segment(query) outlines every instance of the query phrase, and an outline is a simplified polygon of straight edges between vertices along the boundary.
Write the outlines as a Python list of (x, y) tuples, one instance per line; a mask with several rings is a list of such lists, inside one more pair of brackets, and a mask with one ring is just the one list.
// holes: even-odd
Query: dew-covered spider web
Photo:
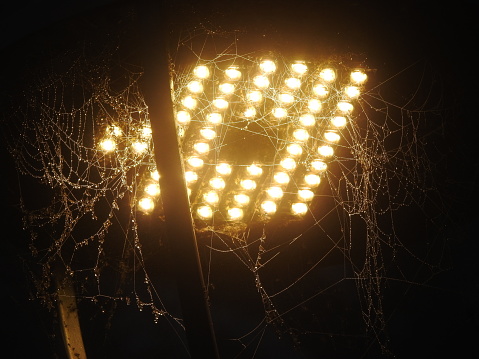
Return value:
[[(429, 238), (430, 248), (414, 242), (403, 214), (411, 210), (413, 223), (426, 223), (435, 228), (437, 219), (446, 215), (435, 181), (436, 170), (426, 146), (442, 126), (442, 100), (435, 97), (427, 61), (420, 61), (389, 75), (348, 54), (319, 54), (313, 58), (297, 58), (271, 50), (240, 53), (235, 42), (216, 52), (204, 50), (215, 41), (215, 35), (198, 36), (198, 30), (183, 33), (171, 54), (173, 113), (177, 122), (197, 239), (215, 327), (220, 345), (232, 357), (264, 357), (263, 346), (279, 338), (291, 342), (297, 352), (319, 353), (322, 346), (349, 345), (361, 353), (372, 347), (392, 355), (388, 327), (397, 287), (424, 286), (434, 275), (445, 269), (445, 254), (437, 251), (436, 238)], [(183, 341), (181, 312), (172, 299), (167, 245), (158, 182), (148, 110), (141, 88), (142, 68), (120, 60), (114, 47), (106, 47), (102, 53), (86, 56), (84, 51), (64, 53), (29, 82), (9, 112), (5, 139), (17, 169), (24, 228), (30, 235), (30, 269), (36, 298), (52, 308), (57, 297), (53, 279), (58, 272), (74, 281), (79, 303), (92, 303), (112, 318), (126, 306), (136, 306), (138, 310), (151, 312), (151, 322), (164, 326), (179, 342)], [(407, 93), (397, 95), (403, 83), (412, 79)], [(274, 70), (262, 68), (265, 59), (274, 64)], [(430, 98), (421, 98), (425, 87), (430, 89)], [(355, 71), (363, 80), (352, 81)], [(179, 349), (186, 354), (185, 343)]]

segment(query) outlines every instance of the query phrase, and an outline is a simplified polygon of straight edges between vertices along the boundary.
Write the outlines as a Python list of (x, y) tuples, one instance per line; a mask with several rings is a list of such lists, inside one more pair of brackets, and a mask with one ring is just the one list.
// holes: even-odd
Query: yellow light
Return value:
[(177, 134), (179, 138), (183, 138), (184, 137), (186, 132), (185, 127), (181, 126), (178, 126), (177, 129)]
[(322, 103), (319, 100), (315, 99), (310, 99), (308, 102), (308, 108), (312, 113), (316, 113), (320, 111), (322, 107)]
[(287, 78), (285, 81), (286, 86), (291, 89), (294, 90), (296, 90), (300, 88), (301, 86), (301, 80), (297, 78), (293, 78)]
[(350, 78), (353, 83), (358, 84), (363, 84), (367, 79), (367, 75), (360, 70), (353, 70), (355, 71), (351, 72)]
[(308, 210), (308, 208), (306, 204), (301, 202), (296, 202), (298, 203), (293, 203), (291, 207), (292, 212), (294, 215), (298, 215), (298, 216), (306, 214)]
[(203, 154), (208, 152), (210, 148), (208, 143), (202, 142), (199, 142), (195, 143), (193, 147), (194, 147), (195, 151), (199, 153), (199, 154)]
[(269, 79), (265, 76), (260, 75), (255, 77), (254, 76), (253, 82), (258, 88), (263, 89), (268, 87), (270, 82), (269, 83)]
[(300, 124), (306, 127), (310, 127), (315, 125), (315, 117), (311, 114), (303, 114), (299, 119)]
[(288, 113), (286, 109), (282, 108), (274, 108), (272, 111), (273, 116), (278, 119), (281, 119), (287, 117)]
[(316, 171), (325, 171), (327, 168), (327, 164), (321, 160), (317, 159), (311, 162), (311, 168)]
[(215, 138), (216, 137), (216, 133), (213, 129), (209, 128), (202, 128), (200, 131), (201, 136), (205, 139), (207, 140), (211, 140)]
[(360, 91), (358, 87), (356, 86), (347, 86), (344, 90), (345, 95), (351, 99), (358, 98), (360, 94)]
[(227, 77), (231, 80), (237, 80), (241, 78), (241, 72), (235, 67), (230, 67), (224, 71)]
[(313, 88), (313, 92), (318, 96), (322, 98), (326, 97), (329, 93), (329, 91), (326, 86), (325, 86), (322, 84), (316, 84)]
[(140, 132), (140, 136), (144, 138), (148, 138), (151, 137), (152, 133), (152, 131), (151, 127), (147, 126), (143, 126)]
[(274, 175), (274, 181), (279, 184), (285, 184), (289, 183), (290, 179), (290, 176), (285, 172), (276, 172)]
[(273, 61), (269, 60), (265, 60), (260, 63), (260, 70), (266, 73), (271, 73), (275, 71), (276, 71), (276, 65)]
[(135, 152), (139, 154), (140, 154), (146, 151), (148, 147), (148, 144), (145, 142), (140, 141), (136, 141), (132, 143), (132, 147), (134, 151)]
[(240, 181), (240, 186), (244, 189), (248, 191), (254, 190), (255, 189), (257, 184), (256, 183), (254, 180), (249, 179), (245, 179)]
[(321, 180), (319, 176), (315, 174), (308, 174), (304, 176), (304, 179), (305, 183), (311, 187), (315, 187), (319, 185)]
[(305, 201), (309, 201), (313, 199), (314, 197), (314, 192), (308, 189), (301, 189), (299, 190), (298, 191), (298, 198)]
[(309, 134), (307, 130), (303, 129), (297, 129), (293, 131), (293, 136), (296, 140), (301, 141), (303, 142), (308, 140), (309, 138)]
[(275, 202), (271, 201), (263, 201), (261, 204), (261, 208), (263, 212), (270, 215), (275, 213), (277, 210), (277, 206)]
[(219, 201), (219, 196), (217, 192), (213, 190), (211, 190), (203, 194), (203, 200), (209, 204), (214, 205), (218, 203)]
[(204, 160), (198, 157), (190, 157), (187, 159), (187, 163), (192, 167), (195, 168), (199, 168), (203, 167), (204, 163)]
[(340, 111), (344, 113), (350, 113), (353, 109), (353, 105), (351, 103), (345, 102), (338, 102), (337, 107), (339, 110)]
[(282, 167), (286, 170), (290, 171), (295, 169), (296, 167), (296, 161), (292, 158), (284, 158), (280, 163), (281, 167)]
[(145, 186), (145, 191), (148, 195), (152, 196), (156, 196), (160, 194), (160, 188), (158, 184), (156, 183), (151, 183)]
[(154, 209), (154, 202), (151, 198), (147, 197), (142, 197), (138, 202), (139, 209), (145, 212), (149, 212)]
[(101, 140), (100, 144), (99, 144), (101, 149), (106, 152), (111, 152), (115, 150), (116, 148), (116, 142), (112, 139), (108, 138)]
[(192, 171), (186, 171), (184, 175), (185, 175), (185, 180), (187, 184), (190, 184), (196, 182), (198, 180), (198, 176), (196, 172)]
[(274, 199), (279, 199), (283, 197), (283, 191), (281, 187), (273, 186), (274, 187), (269, 187), (266, 191), (266, 192), (268, 195), (270, 197)]
[(226, 176), (231, 174), (232, 170), (232, 168), (230, 164), (226, 163), (219, 163), (216, 167), (216, 172), (221, 175)]
[(222, 121), (222, 115), (219, 113), (209, 113), (206, 117), (208, 122), (212, 123), (213, 124), (220, 124)]
[(334, 150), (331, 146), (325, 145), (318, 147), (317, 151), (319, 152), (317, 153), (324, 157), (330, 157), (334, 154)]
[(191, 110), (192, 109), (196, 108), (197, 104), (197, 100), (190, 96), (186, 96), (182, 101), (183, 106)]
[(228, 209), (228, 216), (229, 220), (240, 220), (243, 218), (244, 214), (243, 210), (242, 209), (237, 207), (233, 207)]
[(246, 96), (248, 101), (255, 103), (258, 103), (262, 101), (263, 97), (260, 91), (255, 90), (253, 91), (248, 92), (247, 96)]
[(250, 198), (248, 195), (242, 193), (234, 195), (234, 199), (237, 204), (242, 205), (246, 205), (249, 203), (250, 199)]
[(123, 132), (121, 128), (120, 127), (116, 125), (113, 125), (108, 128), (109, 132), (112, 135), (116, 137), (117, 137), (121, 136)]
[(213, 215), (213, 211), (211, 207), (206, 205), (205, 205), (197, 208), (196, 212), (199, 218), (206, 220), (211, 219)]
[(244, 111), (243, 116), (246, 118), (254, 118), (256, 115), (256, 109), (253, 107), (249, 107)]
[(291, 67), (293, 72), (301, 76), (305, 74), (306, 73), (308, 68), (307, 65), (301, 62), (297, 62), (291, 65)]
[(210, 74), (210, 72), (207, 66), (203, 65), (199, 65), (198, 67), (197, 65), (193, 71), (193, 72), (196, 77), (202, 79), (208, 78)]
[(294, 102), (294, 96), (288, 93), (280, 93), (278, 97), (278, 101), (284, 104), (290, 104)]
[(336, 116), (332, 118), (331, 119), (331, 123), (334, 127), (338, 128), (342, 128), (346, 126), (347, 122), (347, 120), (345, 117), (341, 116)]
[(302, 154), (302, 147), (298, 144), (294, 143), (287, 146), (287, 152), (293, 156), (298, 156)]
[(199, 93), (203, 91), (203, 86), (201, 82), (197, 81), (190, 81), (187, 86), (188, 90), (193, 93)]
[(215, 189), (220, 190), (224, 189), (226, 184), (223, 178), (219, 177), (214, 177), (209, 180), (209, 182), (210, 186)]
[(183, 124), (188, 124), (191, 120), (191, 115), (186, 111), (178, 111), (176, 115), (177, 122)]
[(324, 137), (327, 141), (332, 142), (337, 142), (340, 140), (340, 136), (337, 132), (333, 131), (327, 131), (324, 133)]
[(221, 98), (216, 98), (218, 99), (213, 100), (212, 105), (217, 108), (222, 110), (228, 108), (229, 104), (225, 99)]
[(223, 83), (219, 85), (219, 91), (226, 95), (230, 95), (230, 94), (234, 93), (235, 89), (235, 87), (233, 84), (229, 83)]
[(151, 172), (150, 175), (151, 178), (156, 181), (159, 181), (160, 177), (160, 175), (158, 171), (159, 170), (155, 170)]
[(253, 165), (248, 166), (246, 170), (247, 170), (247, 172), (250, 176), (257, 177), (261, 176), (263, 172), (262, 168), (255, 164), (251, 164)]
[(323, 69), (320, 73), (319, 76), (323, 81), (328, 82), (333, 82), (336, 78), (336, 74), (334, 70), (329, 68), (325, 68), (327, 69)]

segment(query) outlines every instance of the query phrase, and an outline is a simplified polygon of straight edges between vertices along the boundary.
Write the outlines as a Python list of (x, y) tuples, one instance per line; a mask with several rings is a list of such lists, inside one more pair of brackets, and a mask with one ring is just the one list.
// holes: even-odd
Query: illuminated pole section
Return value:
[(147, 1), (141, 18), (144, 22), (142, 59), (144, 67), (144, 94), (150, 117), (157, 169), (161, 173), (160, 182), (163, 206), (169, 243), (172, 253), (175, 258), (172, 262), (175, 266), (173, 271), (176, 279), (191, 358), (219, 358), (207, 297), (196, 240), (184, 176), (184, 172), (175, 124), (171, 94), (167, 46), (166, 13), (163, 7), (157, 3)]

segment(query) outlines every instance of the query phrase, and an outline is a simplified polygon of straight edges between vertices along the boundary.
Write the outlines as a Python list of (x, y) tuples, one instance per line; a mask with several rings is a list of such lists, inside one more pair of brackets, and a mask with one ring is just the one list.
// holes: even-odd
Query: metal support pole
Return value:
[(144, 38), (142, 57), (144, 68), (143, 90), (150, 117), (157, 169), (161, 175), (160, 179), (161, 193), (169, 244), (172, 254), (176, 258), (172, 262), (177, 267), (173, 269), (175, 275), (191, 358), (219, 358), (204, 282), (184, 175), (184, 169), (178, 141), (171, 94), (169, 67), (167, 45), (167, 18), (165, 8), (156, 2), (147, 2), (141, 17), (145, 31), (141, 31)]

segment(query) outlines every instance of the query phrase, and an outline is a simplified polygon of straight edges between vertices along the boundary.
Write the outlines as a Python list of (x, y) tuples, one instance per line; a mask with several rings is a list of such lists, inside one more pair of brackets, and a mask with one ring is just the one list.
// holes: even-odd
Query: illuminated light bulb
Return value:
[(209, 128), (203, 128), (201, 129), (200, 130), (200, 134), (203, 138), (207, 140), (211, 140), (215, 138), (216, 137), (216, 133), (213, 129)]
[(156, 183), (151, 183), (145, 186), (145, 191), (148, 195), (152, 196), (156, 196), (160, 194), (160, 188), (158, 184)]
[(116, 148), (116, 143), (113, 139), (107, 138), (108, 139), (103, 139), (99, 144), (101, 149), (106, 152), (111, 152), (115, 150)]
[(209, 113), (206, 117), (207, 121), (213, 124), (219, 124), (221, 123), (223, 118), (221, 114), (219, 113)]
[(358, 87), (356, 86), (347, 86), (344, 90), (345, 95), (351, 99), (358, 98), (360, 94), (360, 91)]
[(230, 94), (234, 93), (235, 89), (235, 87), (233, 84), (229, 83), (223, 83), (219, 85), (219, 91), (226, 95), (230, 95)]
[(249, 107), (243, 112), (243, 116), (246, 118), (254, 118), (256, 115), (256, 109), (253, 107)]
[(213, 188), (219, 190), (221, 190), (225, 188), (226, 184), (223, 178), (219, 177), (214, 177), (209, 180), (209, 185)]
[(249, 179), (245, 179), (240, 181), (240, 186), (244, 189), (248, 191), (254, 190), (255, 189), (257, 184), (256, 183), (254, 180)]
[(338, 102), (337, 107), (339, 110), (340, 111), (344, 113), (348, 113), (352, 111), (353, 109), (353, 105), (351, 103), (347, 102)]
[(148, 138), (151, 137), (152, 133), (152, 131), (151, 127), (147, 126), (143, 126), (140, 132), (140, 136), (144, 138)]
[(319, 76), (323, 81), (328, 82), (333, 82), (336, 78), (336, 74), (334, 70), (329, 68), (325, 68), (327, 69), (323, 69), (320, 73)]
[(272, 111), (273, 116), (278, 119), (281, 119), (287, 117), (288, 113), (286, 109), (282, 108), (274, 108)]
[(293, 156), (298, 156), (302, 154), (302, 147), (298, 144), (294, 143), (287, 146), (287, 152)]
[(332, 118), (331, 119), (331, 123), (334, 127), (338, 128), (342, 128), (346, 126), (347, 122), (347, 121), (346, 117), (340, 116), (336, 116)]
[(247, 172), (250, 176), (257, 177), (261, 176), (263, 172), (262, 168), (254, 163), (246, 168)]
[(145, 198), (141, 198), (138, 202), (139, 209), (145, 212), (149, 212), (149, 211), (153, 210), (155, 205), (153, 200), (152, 199), (148, 197), (143, 197)]
[(313, 199), (314, 197), (314, 192), (309, 189), (301, 189), (299, 190), (298, 191), (298, 198), (305, 201), (309, 201)]
[(256, 86), (261, 89), (264, 89), (268, 87), (270, 83), (269, 79), (265, 76), (260, 75), (255, 77), (254, 76), (253, 82), (255, 85)]
[(115, 125), (111, 125), (113, 126), (109, 127), (109, 131), (113, 136), (118, 137), (122, 135), (123, 133), (122, 129), (119, 126)]
[(234, 199), (237, 204), (242, 205), (246, 205), (250, 202), (250, 198), (248, 195), (241, 193), (239, 194), (234, 195)]
[(327, 145), (323, 145), (323, 146), (318, 147), (317, 151), (319, 152), (317, 153), (324, 157), (330, 157), (334, 154), (334, 150), (333, 147)]
[(274, 181), (279, 184), (285, 184), (289, 183), (290, 179), (290, 176), (285, 172), (276, 172), (274, 175)]
[(197, 100), (190, 96), (186, 96), (182, 101), (183, 106), (191, 110), (192, 109), (196, 108), (197, 104)]
[(248, 91), (246, 98), (247, 96), (247, 100), (254, 103), (258, 103), (262, 101), (263, 97), (263, 96), (260, 91), (254, 90), (249, 92)]
[(204, 142), (196, 142), (193, 147), (197, 153), (198, 152), (199, 154), (203, 154), (208, 152), (210, 148), (209, 144)]
[(325, 171), (327, 168), (327, 164), (321, 160), (317, 159), (311, 162), (311, 168), (316, 171)]
[(201, 82), (197, 81), (190, 81), (187, 86), (188, 90), (193, 93), (198, 93), (203, 92), (203, 86)]
[(301, 80), (297, 78), (287, 78), (285, 81), (285, 85), (289, 88), (293, 90), (296, 90), (300, 88), (301, 86)]
[(266, 200), (268, 201), (263, 201), (261, 204), (261, 208), (264, 213), (269, 215), (274, 214), (277, 210), (277, 206), (275, 202)]
[(131, 144), (133, 145), (131, 145), (134, 151), (135, 152), (139, 154), (142, 153), (146, 151), (148, 147), (148, 144), (145, 142), (140, 141), (136, 141)]
[(176, 119), (178, 123), (184, 124), (188, 124), (191, 120), (191, 115), (186, 111), (178, 111), (176, 115)]
[(310, 136), (307, 130), (303, 129), (297, 129), (293, 131), (293, 136), (296, 140), (304, 142), (308, 140)]
[(308, 68), (307, 65), (301, 62), (297, 62), (291, 65), (291, 67), (293, 72), (301, 76), (305, 74), (306, 73)]
[(187, 159), (187, 163), (192, 167), (195, 168), (199, 168), (203, 167), (204, 163), (204, 160), (198, 157), (190, 157)]
[(299, 121), (303, 126), (308, 127), (314, 126), (316, 121), (314, 115), (310, 114), (302, 114), (304, 115), (300, 116)]
[(335, 142), (334, 143), (339, 141), (340, 140), (340, 136), (337, 132), (333, 131), (327, 131), (324, 133), (324, 137), (327, 141), (331, 142)]
[(278, 199), (282, 198), (284, 193), (281, 187), (273, 186), (274, 187), (269, 187), (266, 191), (266, 192), (268, 195), (270, 197), (274, 199)]
[(286, 170), (290, 171), (295, 169), (297, 164), (296, 165), (296, 161), (292, 158), (284, 158), (280, 163), (281, 167), (282, 167)]
[(313, 92), (318, 96), (322, 98), (326, 97), (329, 93), (329, 91), (326, 86), (325, 86), (321, 84), (316, 84), (313, 88)]
[(196, 172), (192, 171), (186, 171), (185, 174), (184, 173), (186, 183), (189, 184), (196, 182), (198, 180), (198, 176)]
[(229, 68), (225, 70), (225, 75), (231, 80), (237, 80), (241, 78), (241, 72), (235, 67), (229, 67)]
[(207, 220), (211, 219), (213, 215), (213, 211), (211, 207), (206, 205), (205, 206), (201, 206), (197, 208), (196, 212), (199, 218), (204, 219), (202, 220)]
[(276, 65), (273, 61), (269, 60), (265, 60), (260, 63), (260, 70), (266, 73), (271, 73), (276, 71)]
[(319, 185), (321, 181), (320, 176), (319, 176), (315, 174), (308, 174), (304, 176), (304, 180), (307, 185), (311, 187), (315, 187)]
[(288, 93), (280, 93), (278, 97), (278, 101), (284, 104), (292, 104), (294, 101), (294, 96)]
[(353, 83), (358, 84), (363, 84), (367, 79), (367, 75), (360, 70), (355, 70), (351, 72), (350, 78)]
[(320, 111), (322, 107), (322, 102), (316, 99), (310, 99), (308, 102), (308, 108), (312, 113), (316, 113)]
[(217, 204), (219, 201), (219, 196), (217, 192), (213, 190), (211, 190), (203, 194), (203, 200), (207, 203), (213, 205)]
[(240, 220), (243, 218), (244, 214), (243, 210), (242, 209), (237, 207), (232, 207), (234, 208), (229, 208), (228, 211), (227, 210), (229, 220)]
[(212, 105), (217, 108), (222, 110), (228, 108), (229, 104), (225, 99), (221, 98), (216, 98), (218, 99), (213, 100)]
[(151, 171), (150, 176), (153, 180), (158, 181), (160, 179), (160, 175), (158, 171), (159, 170), (153, 170), (155, 171)]
[(210, 72), (207, 66), (203, 65), (199, 65), (194, 68), (193, 72), (196, 77), (202, 79), (208, 78), (210, 74)]
[(298, 203), (293, 203), (291, 206), (291, 210), (294, 215), (296, 215), (300, 216), (306, 214), (308, 210), (308, 206), (304, 203), (302, 202), (296, 202)]
[(232, 168), (230, 164), (226, 163), (219, 163), (216, 167), (216, 172), (221, 175), (226, 176), (231, 174), (232, 170)]

